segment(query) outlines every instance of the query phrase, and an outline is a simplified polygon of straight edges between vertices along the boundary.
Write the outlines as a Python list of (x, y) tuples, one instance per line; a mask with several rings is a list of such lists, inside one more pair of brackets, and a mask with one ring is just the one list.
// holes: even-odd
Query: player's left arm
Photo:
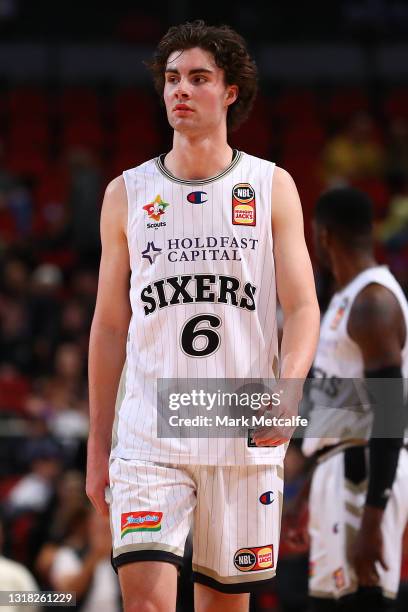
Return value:
[[(372, 284), (362, 290), (355, 300), (348, 320), (348, 333), (361, 349), (368, 389), (373, 400), (373, 411), (374, 415), (372, 434), (369, 444), (369, 472), (368, 491), (360, 530), (355, 543), (354, 557), (355, 567), (359, 581), (362, 586), (376, 586), (379, 578), (375, 563), (378, 562), (387, 570), (383, 552), (383, 544), (381, 524), (385, 507), (395, 479), (400, 450), (403, 442), (404, 416), (403, 382), (401, 367), (401, 350), (404, 344), (406, 331), (402, 310), (395, 296), (384, 285)], [(396, 433), (389, 434), (383, 430), (386, 423), (392, 423)], [(392, 384), (381, 384), (380, 379), (393, 378)]]
[[(281, 403), (279, 416), (292, 416), (296, 414), (303, 387), (303, 382), (309, 372), (316, 350), (319, 333), (320, 315), (311, 263), (304, 236), (303, 216), (298, 192), (292, 177), (284, 170), (277, 166), (274, 173), (272, 191), (272, 226), (276, 282), (278, 298), (283, 312), (283, 330), (281, 350), (280, 380), (293, 379), (285, 386), (287, 402)], [(286, 433), (277, 431), (271, 432), (265, 430), (256, 432), (254, 439), (258, 446), (278, 445), (288, 441), (293, 430)]]
[(303, 379), (307, 376), (315, 354), (319, 333), (320, 315), (311, 263), (304, 236), (303, 216), (299, 197), (296, 186), (291, 176), (284, 170), (277, 167), (274, 173), (272, 192), (272, 225), (277, 292), (284, 318), (281, 352), (281, 378), (294, 378)]

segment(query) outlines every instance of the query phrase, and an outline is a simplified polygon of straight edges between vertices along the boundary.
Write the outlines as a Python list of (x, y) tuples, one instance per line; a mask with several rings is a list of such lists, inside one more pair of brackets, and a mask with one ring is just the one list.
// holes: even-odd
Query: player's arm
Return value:
[[(364, 586), (374, 586), (378, 581), (378, 575), (374, 565), (377, 560), (386, 568), (383, 556), (381, 525), (384, 510), (395, 478), (400, 450), (403, 442), (403, 384), (401, 368), (401, 349), (405, 341), (406, 330), (403, 316), (399, 303), (393, 294), (382, 285), (372, 284), (361, 291), (354, 302), (348, 322), (348, 334), (358, 345), (362, 354), (368, 389), (373, 400), (373, 421), (372, 436), (369, 442), (369, 473), (368, 492), (359, 535), (356, 541), (355, 556), (356, 569), (360, 584)], [(398, 432), (392, 437), (384, 437), (384, 425), (391, 422)], [(396, 379), (392, 385), (381, 385), (377, 379), (390, 378)]]
[(110, 183), (106, 189), (101, 216), (101, 234), (102, 250), (96, 306), (91, 329), (89, 351), (89, 378), (90, 430), (88, 444), (87, 483), (87, 494), (96, 508), (107, 515), (108, 509), (104, 499), (104, 489), (109, 483), (108, 468), (116, 394), (125, 359), (126, 342), (131, 312), (129, 298), (129, 274), (130, 268), (126, 234), (127, 202), (126, 190), (123, 177), (119, 177)]
[[(319, 333), (320, 314), (316, 295), (314, 278), (311, 264), (304, 237), (303, 218), (299, 196), (294, 181), (286, 171), (277, 167), (274, 173), (272, 192), (272, 224), (276, 281), (278, 298), (283, 312), (283, 332), (281, 348), (280, 380), (292, 379), (285, 389), (285, 402), (281, 402), (279, 416), (296, 416), (303, 387), (303, 382), (309, 371), (315, 354)], [(253, 437), (258, 446), (278, 445), (288, 441), (294, 429), (270, 431), (266, 428), (257, 431)]]
[(319, 333), (320, 314), (316, 294), (313, 272), (304, 236), (303, 217), (299, 196), (294, 181), (286, 171), (277, 167), (274, 174), (272, 192), (272, 223), (276, 280), (278, 297), (284, 315), (281, 351), (281, 378), (294, 378), (303, 379), (307, 376), (315, 354)]

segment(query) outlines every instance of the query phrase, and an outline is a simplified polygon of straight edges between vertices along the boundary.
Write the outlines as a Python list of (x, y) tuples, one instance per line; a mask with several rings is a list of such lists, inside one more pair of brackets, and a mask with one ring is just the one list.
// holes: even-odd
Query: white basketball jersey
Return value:
[(130, 297), (132, 313), (128, 337), (126, 366), (119, 389), (112, 450), (112, 457), (182, 464), (267, 464), (281, 462), (286, 448), (252, 448), (244, 438), (157, 438), (156, 379), (275, 378), (278, 371), (278, 356), (275, 273), (271, 224), (271, 193), (274, 164), (235, 150), (231, 165), (218, 176), (204, 180), (179, 180), (167, 171), (160, 157), (123, 173), (128, 197), (128, 225), (127, 232), (131, 271)]
[[(407, 379), (408, 373), (408, 304), (400, 285), (386, 266), (376, 266), (365, 270), (359, 274), (345, 287), (334, 295), (322, 320), (318, 347), (313, 367), (314, 376), (322, 380), (315, 395), (321, 397), (320, 410), (317, 402), (309, 416), (308, 433), (303, 442), (302, 450), (307, 456), (324, 447), (338, 442), (340, 438), (334, 438), (329, 434), (337, 429), (335, 419), (338, 419), (339, 427), (350, 428), (350, 437), (367, 437), (371, 428), (372, 416), (364, 389), (364, 385), (350, 384), (341, 385), (342, 379), (364, 379), (364, 364), (360, 348), (349, 336), (347, 330), (349, 317), (355, 298), (364, 288), (373, 283), (382, 285), (393, 293), (400, 305), (405, 321), (407, 336), (402, 352), (402, 376)], [(359, 402), (361, 406), (361, 411), (350, 411), (350, 423), (345, 418), (344, 407), (356, 408)], [(340, 439), (347, 437), (346, 429)], [(312, 437), (314, 431), (318, 432), (318, 437)], [(327, 436), (321, 435), (326, 428)], [(336, 414), (336, 407), (340, 410)]]

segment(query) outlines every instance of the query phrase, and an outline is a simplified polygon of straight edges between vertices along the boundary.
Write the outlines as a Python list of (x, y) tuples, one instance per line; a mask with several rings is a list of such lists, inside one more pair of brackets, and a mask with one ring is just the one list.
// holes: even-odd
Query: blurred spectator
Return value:
[(381, 175), (384, 169), (385, 157), (384, 149), (377, 137), (374, 123), (371, 117), (364, 113), (359, 113), (352, 118), (346, 129), (337, 134), (327, 142), (323, 154), (323, 169), (327, 184), (331, 185), (343, 180), (350, 181)]
[(5, 502), (5, 510), (8, 516), (10, 517), (23, 512), (40, 512), (44, 510), (50, 500), (53, 493), (56, 481), (61, 471), (61, 465), (60, 454), (55, 443), (49, 438), (43, 436), (36, 439), (28, 438), (28, 442), (25, 446), (25, 456), (30, 466), (28, 473), (21, 478), (18, 482), (11, 490)]
[(33, 355), (32, 374), (37, 375), (50, 373), (52, 360), (59, 337), (60, 314), (61, 310), (60, 295), (63, 277), (59, 268), (51, 264), (42, 264), (35, 269), (31, 278), (31, 289), (29, 307)]
[(111, 537), (108, 520), (87, 507), (81, 509), (72, 517), (68, 532), (63, 544), (55, 549), (50, 567), (49, 575), (52, 588), (59, 591), (75, 591), (77, 596), (77, 605), (81, 604), (81, 612), (99, 612), (103, 610), (115, 612), (120, 610), (118, 580), (110, 563), (111, 547)]
[[(0, 592), (9, 591), (39, 591), (38, 586), (34, 578), (26, 568), (21, 564), (6, 558), (1, 554), (3, 543), (3, 529), (1, 519), (0, 522)], [(9, 606), (1, 606), (3, 612), (36, 612), (40, 608), (35, 605), (11, 605)]]

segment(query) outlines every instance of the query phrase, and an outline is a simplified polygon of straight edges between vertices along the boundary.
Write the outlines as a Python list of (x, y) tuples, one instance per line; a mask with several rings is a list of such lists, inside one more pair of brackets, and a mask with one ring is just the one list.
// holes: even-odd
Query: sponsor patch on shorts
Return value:
[(241, 548), (234, 555), (234, 565), (238, 570), (243, 572), (258, 571), (271, 568), (274, 564), (273, 545), (272, 544), (261, 547)]
[(121, 539), (129, 533), (144, 531), (161, 531), (161, 522), (163, 514), (162, 512), (148, 511), (140, 511), (138, 512), (134, 512), (122, 513), (121, 518)]
[(340, 567), (333, 572), (333, 577), (336, 589), (340, 589), (344, 588), (345, 584), (345, 580), (344, 571), (342, 567)]

